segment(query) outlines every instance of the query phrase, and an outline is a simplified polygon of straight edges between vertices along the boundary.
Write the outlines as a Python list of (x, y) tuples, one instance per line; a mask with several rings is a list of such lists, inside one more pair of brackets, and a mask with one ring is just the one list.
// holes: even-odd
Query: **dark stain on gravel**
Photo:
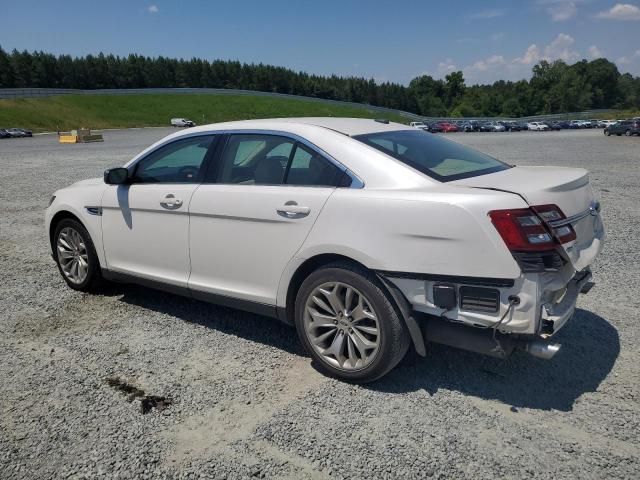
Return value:
[(127, 400), (130, 402), (134, 401), (136, 398), (140, 400), (141, 404), (141, 413), (145, 414), (149, 412), (154, 408), (158, 411), (162, 411), (169, 407), (172, 403), (172, 399), (162, 396), (150, 395), (146, 395), (143, 390), (123, 380), (119, 377), (108, 377), (105, 381), (111, 387), (127, 395)]

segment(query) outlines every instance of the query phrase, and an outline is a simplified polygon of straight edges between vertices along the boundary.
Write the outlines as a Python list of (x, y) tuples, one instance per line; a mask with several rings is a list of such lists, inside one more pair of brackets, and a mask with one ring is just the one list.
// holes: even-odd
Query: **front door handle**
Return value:
[(160, 205), (164, 208), (170, 210), (174, 210), (180, 208), (182, 205), (182, 200), (180, 199), (174, 198), (176, 197), (172, 194), (167, 194), (161, 202), (160, 200)]
[(293, 201), (288, 201), (282, 206), (277, 209), (278, 214), (287, 218), (300, 218), (308, 216), (311, 211), (310, 207), (296, 205), (298, 204)]

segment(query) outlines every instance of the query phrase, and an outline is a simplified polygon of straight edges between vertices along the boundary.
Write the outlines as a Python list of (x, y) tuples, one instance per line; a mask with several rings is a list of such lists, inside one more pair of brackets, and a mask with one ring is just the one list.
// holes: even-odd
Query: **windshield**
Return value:
[(508, 165), (482, 153), (467, 147), (426, 132), (410, 130), (399, 130), (401, 131), (383, 132), (354, 136), (353, 138), (366, 144), (437, 180), (445, 182), (487, 174), (512, 168)]

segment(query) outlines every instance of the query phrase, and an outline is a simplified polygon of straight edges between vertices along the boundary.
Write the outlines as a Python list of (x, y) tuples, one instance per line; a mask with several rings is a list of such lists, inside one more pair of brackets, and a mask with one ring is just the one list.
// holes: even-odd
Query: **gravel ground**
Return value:
[[(449, 137), (519, 165), (555, 164), (587, 167), (601, 198), (609, 236), (606, 248), (594, 268), (596, 287), (580, 300), (578, 314), (556, 337), (565, 347), (551, 362), (516, 353), (507, 362), (433, 345), (424, 359), (410, 353), (400, 366), (380, 382), (357, 387), (323, 377), (313, 369), (290, 328), (273, 320), (138, 287), (114, 286), (101, 295), (80, 294), (66, 288), (47, 252), (42, 215), (52, 191), (77, 180), (100, 175), (104, 168), (122, 164), (142, 148), (170, 132), (169, 128), (106, 132), (103, 144), (59, 145), (51, 134), (30, 139), (0, 140), (0, 470), (0, 478), (278, 478), (301, 479), (348, 478), (640, 478), (640, 323), (640, 252), (637, 229), (640, 224), (640, 138), (605, 138), (600, 130), (539, 133), (454, 134)], [(155, 399), (158, 408), (142, 413)]]

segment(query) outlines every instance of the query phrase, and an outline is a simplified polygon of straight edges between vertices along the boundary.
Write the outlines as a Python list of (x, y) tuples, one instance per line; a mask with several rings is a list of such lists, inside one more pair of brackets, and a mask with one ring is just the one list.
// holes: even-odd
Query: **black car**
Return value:
[(5, 129), (0, 129), (0, 139), (3, 138), (10, 138), (13, 136)]
[(522, 130), (522, 126), (516, 122), (514, 121), (500, 121), (498, 123), (504, 126), (506, 130), (511, 132), (516, 131), (520, 131)]
[(560, 126), (559, 122), (551, 121), (547, 121), (549, 122), (542, 122), (545, 123), (549, 128), (549, 129), (553, 131), (553, 130), (558, 131), (562, 129), (561, 124)]
[(614, 135), (620, 136), (624, 134), (624, 135), (629, 136), (636, 135), (640, 135), (640, 120), (633, 120), (623, 120), (616, 123), (605, 128), (603, 133), (607, 136)]
[(443, 132), (443, 130), (440, 124), (440, 122), (434, 122), (428, 125), (428, 131), (432, 133), (439, 133)]
[(572, 127), (570, 122), (568, 121), (560, 121), (556, 122), (560, 127), (562, 129), (571, 129)]

